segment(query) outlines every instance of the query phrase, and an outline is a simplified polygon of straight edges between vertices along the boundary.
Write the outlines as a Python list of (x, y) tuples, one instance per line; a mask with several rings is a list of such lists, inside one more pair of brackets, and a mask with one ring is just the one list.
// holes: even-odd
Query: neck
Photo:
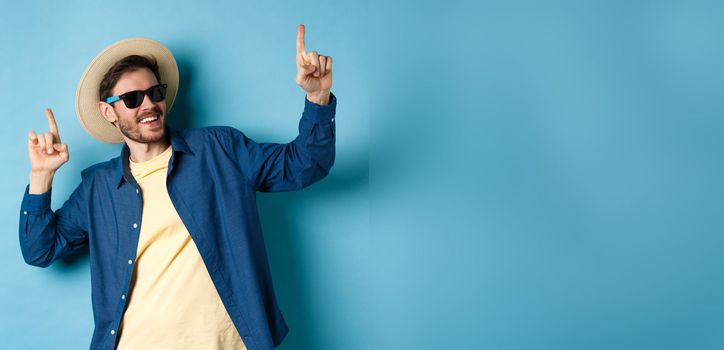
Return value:
[(163, 139), (157, 142), (151, 143), (138, 143), (130, 140), (126, 140), (126, 144), (128, 145), (130, 152), (130, 157), (133, 162), (143, 162), (151, 159), (164, 152), (168, 148), (170, 144), (167, 138), (163, 138)]

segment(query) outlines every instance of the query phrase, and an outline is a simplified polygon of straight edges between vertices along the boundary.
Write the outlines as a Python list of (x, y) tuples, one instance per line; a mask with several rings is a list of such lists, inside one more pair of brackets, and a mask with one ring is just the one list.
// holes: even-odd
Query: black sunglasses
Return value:
[(154, 86), (153, 86), (146, 90), (139, 90), (127, 92), (120, 95), (108, 97), (104, 102), (111, 104), (120, 100), (122, 100), (127, 108), (131, 109), (138, 108), (143, 102), (145, 95), (148, 95), (152, 102), (159, 102), (165, 99), (167, 84), (159, 84)]

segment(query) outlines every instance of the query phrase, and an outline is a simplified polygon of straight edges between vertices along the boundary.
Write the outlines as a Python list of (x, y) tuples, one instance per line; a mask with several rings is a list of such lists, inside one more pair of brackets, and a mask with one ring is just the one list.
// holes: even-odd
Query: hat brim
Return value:
[(120, 131), (103, 117), (98, 108), (100, 98), (98, 90), (102, 79), (109, 69), (119, 60), (130, 55), (138, 55), (151, 56), (157, 60), (161, 82), (168, 84), (166, 97), (167, 113), (170, 112), (178, 90), (179, 74), (176, 62), (171, 52), (162, 44), (154, 40), (143, 38), (132, 38), (117, 42), (103, 49), (90, 63), (83, 74), (79, 82), (76, 94), (76, 112), (82, 126), (91, 136), (100, 141), (107, 143), (123, 143), (124, 140)]

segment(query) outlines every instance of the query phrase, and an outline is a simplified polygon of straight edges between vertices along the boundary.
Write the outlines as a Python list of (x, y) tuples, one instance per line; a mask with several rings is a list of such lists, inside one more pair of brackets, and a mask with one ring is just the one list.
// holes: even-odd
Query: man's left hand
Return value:
[(296, 64), (297, 68), (296, 83), (302, 87), (307, 93), (307, 99), (311, 102), (321, 105), (325, 105), (329, 103), (330, 92), (332, 84), (332, 57), (320, 55), (316, 51), (306, 52), (304, 43), (305, 31), (305, 26), (301, 23), (298, 27), (296, 47)]

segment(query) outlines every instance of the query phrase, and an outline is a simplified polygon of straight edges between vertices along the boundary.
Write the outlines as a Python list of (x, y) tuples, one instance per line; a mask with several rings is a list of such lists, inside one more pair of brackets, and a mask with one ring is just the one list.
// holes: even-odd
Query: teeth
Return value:
[(159, 116), (151, 116), (153, 117), (148, 117), (141, 120), (141, 123), (145, 123), (149, 122), (154, 121), (159, 118), (157, 117)]

